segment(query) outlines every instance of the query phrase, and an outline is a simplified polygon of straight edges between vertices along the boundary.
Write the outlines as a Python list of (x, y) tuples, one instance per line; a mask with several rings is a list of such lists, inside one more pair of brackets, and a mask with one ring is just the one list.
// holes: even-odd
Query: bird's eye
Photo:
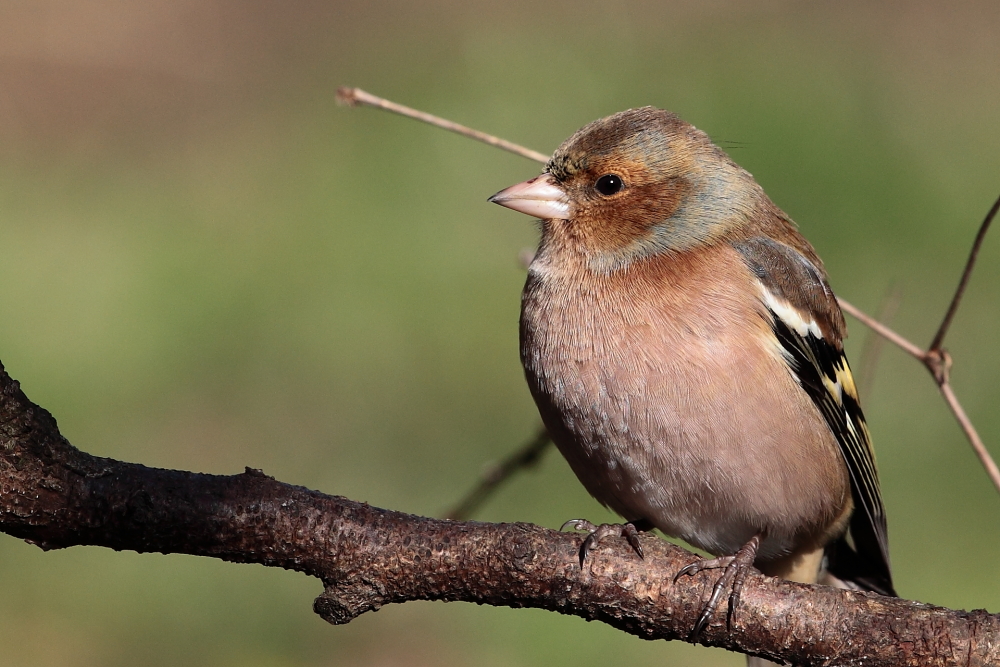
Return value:
[(624, 186), (623, 180), (618, 176), (614, 174), (606, 174), (597, 179), (595, 186), (596, 190), (601, 194), (605, 196), (611, 196), (621, 191)]

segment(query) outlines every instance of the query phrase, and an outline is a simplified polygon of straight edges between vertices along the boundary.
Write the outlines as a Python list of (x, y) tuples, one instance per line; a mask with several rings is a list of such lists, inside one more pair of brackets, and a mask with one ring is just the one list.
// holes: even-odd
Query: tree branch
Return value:
[[(87, 544), (143, 552), (184, 553), (296, 570), (320, 578), (326, 587), (313, 606), (325, 620), (338, 625), (387, 604), (418, 600), (464, 601), (514, 607), (534, 607), (601, 621), (645, 639), (687, 639), (716, 575), (707, 573), (673, 582), (674, 573), (699, 557), (656, 538), (644, 538), (645, 560), (639, 560), (624, 542), (611, 540), (591, 554), (582, 570), (577, 559), (580, 537), (526, 524), (463, 523), (412, 516), (285, 484), (254, 470), (228, 477), (153, 468), (91, 456), (76, 449), (60, 435), (54, 417), (31, 402), (0, 365), (0, 530), (48, 549)], [(959, 612), (877, 595), (797, 584), (754, 574), (749, 577), (728, 629), (723, 611), (699, 639), (701, 643), (806, 665), (991, 665), (1000, 662), (1000, 618), (983, 611)]]
[[(583, 569), (578, 562), (579, 537), (525, 524), (462, 523), (411, 516), (278, 482), (256, 470), (228, 477), (158, 469), (96, 457), (75, 449), (60, 434), (51, 414), (30, 402), (0, 364), (0, 530), (47, 549), (86, 544), (142, 552), (184, 553), (296, 570), (322, 579), (326, 590), (314, 601), (317, 614), (337, 625), (387, 604), (418, 600), (466, 601), (512, 607), (534, 607), (601, 621), (642, 638), (687, 640), (716, 575), (708, 572), (674, 582), (674, 573), (699, 557), (658, 539), (644, 538), (645, 560), (640, 560), (623, 541), (610, 540), (590, 555)], [(870, 594), (797, 584), (756, 574), (748, 577), (738, 606), (728, 620), (722, 610), (697, 641), (702, 643), (802, 665), (1000, 665), (1000, 617), (982, 611), (962, 612)], [(965, 287), (985, 231), (1000, 205), (998, 200), (984, 222), (953, 302), (930, 349), (925, 352), (882, 325), (869, 325), (925, 363), (974, 444), (979, 440), (948, 385), (949, 356), (940, 346)], [(353, 90), (344, 92), (344, 101), (374, 105), (416, 117), (541, 161), (545, 156), (449, 122)], [(532, 451), (536, 457), (546, 440), (540, 437)]]

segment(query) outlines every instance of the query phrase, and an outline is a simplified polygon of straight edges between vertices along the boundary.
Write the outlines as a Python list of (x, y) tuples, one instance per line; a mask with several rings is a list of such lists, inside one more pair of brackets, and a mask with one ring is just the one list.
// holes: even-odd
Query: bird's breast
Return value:
[(726, 245), (690, 254), (659, 256), (604, 275), (543, 250), (533, 263), (522, 299), (521, 352), (527, 380), (547, 428), (581, 482), (596, 499), (630, 520), (646, 519), (664, 531), (715, 554), (732, 553), (758, 531), (767, 530), (763, 558), (776, 556), (823, 532), (842, 515), (851, 501), (846, 470), (833, 435), (784, 362), (764, 311), (753, 290), (734, 289), (752, 279), (738, 255)]

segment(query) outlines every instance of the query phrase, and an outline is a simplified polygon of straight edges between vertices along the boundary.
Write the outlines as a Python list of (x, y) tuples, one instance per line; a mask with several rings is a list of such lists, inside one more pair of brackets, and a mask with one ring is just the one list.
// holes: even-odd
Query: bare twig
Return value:
[[(885, 340), (882, 336), (877, 335), (874, 331), (869, 331), (861, 351), (858, 369), (857, 386), (861, 397), (868, 397), (872, 391), (878, 363)], [(901, 291), (898, 286), (893, 286), (884, 296), (876, 313), (876, 319), (888, 325), (892, 320), (901, 302)]]
[(1000, 207), (999, 197), (986, 215), (980, 227), (958, 286), (949, 307), (929, 348), (925, 351), (848, 303), (841, 299), (841, 307), (878, 333), (921, 361), (928, 369), (939, 388), (946, 403), (958, 422), (995, 488), (1000, 492), (1000, 471), (950, 385), (951, 357), (941, 345), (949, 329), (968, 283), (986, 234)]
[(445, 518), (458, 521), (468, 520), (481, 505), (498, 487), (515, 473), (521, 470), (534, 466), (539, 461), (542, 454), (551, 442), (550, 438), (546, 429), (542, 426), (534, 437), (521, 448), (510, 455), (500, 463), (490, 465), (481, 477), (479, 483), (452, 510), (448, 512)]
[(440, 128), (468, 137), (544, 164), (549, 160), (548, 156), (494, 136), (427, 113), (410, 108), (371, 94), (358, 88), (342, 87), (337, 90), (337, 101), (348, 106), (369, 106), (386, 110), (433, 125)]
[(846, 301), (837, 298), (842, 308), (877, 333), (920, 361), (927, 367), (939, 388), (946, 403), (960, 425), (975, 453), (982, 463), (987, 474), (996, 489), (1000, 493), (1000, 471), (985, 446), (981, 438), (956, 397), (950, 385), (949, 374), (951, 359), (945, 350), (924, 350)]
[(989, 453), (977, 432), (954, 393), (949, 382), (938, 385), (945, 400), (952, 411), (995, 487), (1000, 491), (1000, 470)]
[(944, 338), (948, 331), (966, 288), (986, 234), (1000, 207), (1000, 198), (998, 198), (988, 212), (978, 232), (961, 278), (947, 312), (928, 350), (936, 350), (941, 349)]
[(923, 361), (925, 357), (925, 353), (921, 348), (870, 316), (865, 313), (842, 298), (838, 297), (838, 301), (842, 309), (853, 316), (878, 334), (891, 342), (901, 349), (919, 360)]

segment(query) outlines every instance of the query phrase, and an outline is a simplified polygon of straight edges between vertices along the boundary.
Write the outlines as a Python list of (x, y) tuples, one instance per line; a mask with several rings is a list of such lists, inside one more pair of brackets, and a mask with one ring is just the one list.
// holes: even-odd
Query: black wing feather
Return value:
[[(849, 472), (855, 508), (849, 527), (854, 549), (842, 537), (828, 548), (829, 567), (834, 576), (886, 595), (895, 595), (891, 577), (886, 522), (872, 445), (851, 372), (842, 347), (844, 332), (843, 316), (822, 271), (794, 248), (769, 238), (758, 237), (734, 243), (734, 248), (741, 254), (767, 294), (765, 298), (771, 317), (772, 327), (783, 349), (791, 370), (823, 416), (838, 442)], [(775, 308), (790, 318), (801, 317), (799, 322), (787, 322)]]
[[(819, 409), (838, 441), (850, 474), (851, 488), (856, 507), (850, 523), (850, 533), (854, 543), (854, 551), (842, 540), (835, 544), (830, 553), (830, 569), (835, 576), (856, 582), (866, 588), (887, 595), (896, 595), (892, 583), (888, 547), (886, 519), (869, 435), (863, 414), (854, 392), (846, 357), (822, 339), (809, 334), (804, 337), (795, 332), (776, 314), (773, 319), (775, 332), (788, 355), (789, 363), (800, 384)], [(831, 384), (841, 383), (840, 399), (828, 388), (824, 378)]]

